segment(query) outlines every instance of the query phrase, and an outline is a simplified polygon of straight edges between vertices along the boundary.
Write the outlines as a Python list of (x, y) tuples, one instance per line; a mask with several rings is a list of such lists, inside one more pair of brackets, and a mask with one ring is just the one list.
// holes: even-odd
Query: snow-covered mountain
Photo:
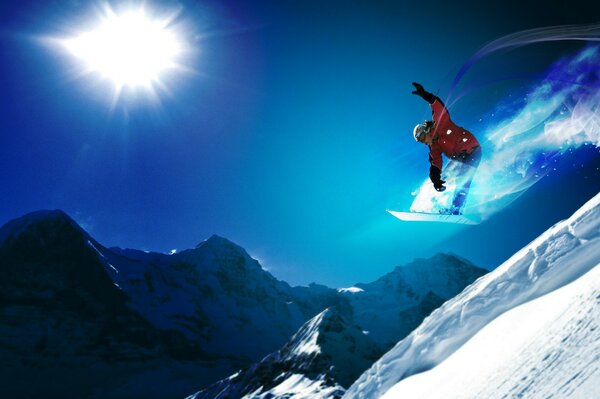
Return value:
[(424, 318), (445, 301), (455, 296), (469, 284), (488, 272), (453, 254), (439, 253), (428, 259), (417, 259), (405, 265), (396, 267), (393, 271), (371, 283), (365, 284), (356, 284), (353, 289), (343, 290), (342, 294), (349, 300), (354, 311), (354, 318), (357, 324), (368, 330), (373, 339), (388, 349), (418, 326)]
[[(322, 294), (307, 295), (314, 303), (297, 296), (288, 284), (276, 279), (262, 268), (256, 260), (251, 258), (244, 249), (221, 237), (213, 236), (195, 248), (171, 255), (130, 250), (99, 249), (113, 279), (131, 298), (131, 306), (143, 315), (157, 327), (181, 331), (208, 353), (218, 357), (240, 359), (240, 367), (264, 356), (284, 344), (295, 331), (309, 318), (321, 311), (325, 305)], [(248, 337), (253, 337), (253, 345), (248, 345)]]
[[(323, 385), (322, 393), (333, 387), (338, 394), (370, 365), (373, 344), (388, 350), (391, 338), (405, 335), (444, 300), (485, 272), (452, 255), (441, 255), (399, 268), (376, 282), (338, 290), (315, 284), (304, 287), (292, 287), (268, 274), (244, 249), (221, 237), (213, 236), (192, 249), (171, 255), (134, 250), (104, 247), (61, 211), (38, 211), (9, 222), (0, 229), (0, 335), (0, 396), (29, 397), (41, 392), (54, 396), (117, 397), (136, 395), (143, 397), (180, 398), (260, 361), (269, 354), (286, 353), (288, 346), (314, 336), (305, 332), (312, 325), (321, 337), (331, 336), (331, 325), (342, 325), (338, 338), (329, 341), (348, 344), (348, 350), (355, 352), (351, 362), (339, 357), (343, 350), (322, 350), (327, 354), (303, 363), (294, 358), (283, 386), (301, 378)], [(314, 375), (322, 365), (324, 380)], [(263, 394), (277, 385), (263, 385)], [(269, 379), (284, 382), (277, 373)]]
[(600, 398), (600, 197), (599, 193), (571, 217), (555, 225), (492, 272), (478, 280), (434, 312), (415, 330), (381, 358), (350, 387), (343, 398), (499, 398), (516, 397), (539, 398)]
[(262, 399), (284, 397), (290, 399), (303, 399), (314, 398), (327, 399), (340, 398), (347, 387), (384, 352), (357, 326), (351, 323), (348, 318), (335, 308), (328, 308), (303, 325), (282, 349), (266, 357), (260, 362), (193, 395), (189, 399), (243, 398), (248, 399)]

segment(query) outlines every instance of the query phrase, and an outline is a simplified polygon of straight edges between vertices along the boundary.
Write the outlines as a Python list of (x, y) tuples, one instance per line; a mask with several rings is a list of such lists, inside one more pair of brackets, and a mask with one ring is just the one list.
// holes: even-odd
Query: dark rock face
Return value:
[[(106, 273), (91, 239), (63, 213), (55, 212), (43, 218), (21, 226), (10, 233), (3, 228), (4, 239), (0, 246), (0, 352), (1, 374), (5, 377), (12, 376), (0, 389), (13, 397), (28, 397), (26, 393), (35, 388), (50, 394), (65, 395), (86, 391), (90, 384), (102, 382), (83, 370), (96, 368), (99, 375), (110, 376), (109, 369), (114, 366), (127, 374), (125, 363), (135, 368), (147, 362), (182, 361), (201, 358), (202, 354), (198, 348), (190, 344), (180, 332), (156, 329), (142, 316), (127, 306), (129, 297), (117, 287)], [(55, 371), (75, 368), (80, 379), (70, 380), (66, 371), (62, 374)], [(56, 382), (67, 379), (62, 386)], [(33, 380), (38, 387), (30, 385)]]
[[(95, 248), (96, 244), (66, 216), (60, 214), (29, 225), (17, 234), (8, 236), (0, 245), (0, 273), (3, 277), (0, 281), (0, 306), (27, 309), (33, 312), (44, 311), (58, 328), (68, 319), (74, 319), (89, 327), (85, 353), (93, 353), (107, 360), (115, 359), (157, 356), (167, 354), (184, 356), (194, 356), (188, 349), (178, 348), (177, 332), (159, 332), (146, 320), (127, 306), (129, 297), (117, 287), (106, 273)], [(146, 351), (127, 353), (123, 352), (124, 344), (146, 349)], [(47, 336), (36, 348), (41, 352), (43, 347), (49, 350), (49, 340)], [(71, 341), (70, 347), (74, 352), (77, 341)], [(26, 322), (33, 323), (40, 319), (32, 317)]]
[(98, 256), (86, 243), (87, 238), (65, 214), (44, 219), (24, 227), (15, 234), (8, 235), (0, 245), (0, 272), (3, 277), (0, 281), (0, 300), (15, 302), (30, 302), (39, 306), (46, 305), (51, 308), (58, 306), (94, 316), (109, 308), (115, 308), (124, 303), (127, 297), (115, 286), (98, 261)]

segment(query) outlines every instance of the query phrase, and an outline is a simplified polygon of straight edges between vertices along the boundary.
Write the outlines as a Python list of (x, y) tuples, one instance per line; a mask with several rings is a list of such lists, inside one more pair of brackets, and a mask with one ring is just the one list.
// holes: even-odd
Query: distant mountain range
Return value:
[(374, 282), (345, 289), (334, 289), (315, 284), (304, 287), (292, 287), (269, 274), (244, 249), (221, 237), (213, 236), (191, 249), (170, 255), (135, 250), (103, 247), (62, 211), (38, 211), (9, 222), (0, 229), (0, 391), (1, 397), (24, 398), (42, 394), (48, 397), (113, 398), (182, 398), (205, 387), (196, 397), (209, 398), (224, 390), (233, 398), (251, 394), (264, 398), (278, 397), (276, 392), (311, 388), (318, 397), (338, 397), (377, 359), (421, 323), (430, 312), (487, 272), (454, 255), (441, 254), (400, 267)]

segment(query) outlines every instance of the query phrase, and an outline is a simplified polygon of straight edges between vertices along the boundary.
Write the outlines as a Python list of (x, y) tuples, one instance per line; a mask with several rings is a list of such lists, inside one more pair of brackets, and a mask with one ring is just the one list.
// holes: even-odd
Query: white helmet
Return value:
[(433, 125), (433, 121), (427, 121), (427, 119), (424, 123), (416, 125), (413, 130), (413, 135), (416, 141), (421, 141), (422, 137), (427, 134), (428, 134), (431, 129)]

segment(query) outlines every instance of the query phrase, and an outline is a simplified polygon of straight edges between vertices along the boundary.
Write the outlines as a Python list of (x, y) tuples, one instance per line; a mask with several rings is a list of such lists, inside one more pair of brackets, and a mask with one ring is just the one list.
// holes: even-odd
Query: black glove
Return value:
[(413, 82), (412, 84), (415, 88), (415, 90), (411, 93), (422, 97), (426, 92), (423, 86), (420, 84), (416, 82)]
[(412, 83), (415, 88), (415, 90), (411, 93), (421, 97), (426, 101), (431, 104), (435, 101), (435, 96), (431, 93), (426, 91), (422, 85), (416, 82), (412, 82)]
[(441, 179), (441, 170), (437, 167), (433, 165), (430, 166), (430, 170), (429, 177), (433, 184), (435, 189), (439, 192), (443, 192), (446, 188), (443, 184), (445, 183), (445, 181)]

